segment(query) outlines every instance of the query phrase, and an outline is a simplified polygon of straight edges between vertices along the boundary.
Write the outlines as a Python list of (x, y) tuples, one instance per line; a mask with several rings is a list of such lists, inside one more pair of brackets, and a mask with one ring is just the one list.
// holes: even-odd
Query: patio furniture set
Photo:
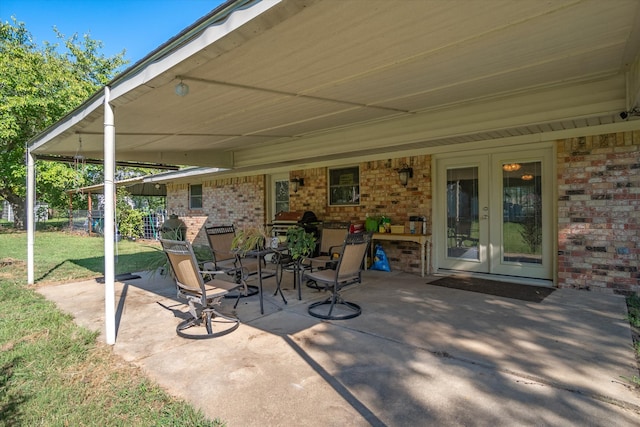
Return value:
[(189, 241), (160, 239), (162, 246), (170, 265), (176, 285), (178, 298), (186, 302), (189, 308), (189, 318), (180, 322), (175, 330), (180, 337), (196, 339), (211, 338), (229, 333), (238, 328), (240, 321), (237, 317), (226, 315), (217, 310), (223, 298), (235, 298), (235, 309), (240, 299), (259, 294), (261, 314), (264, 314), (263, 297), (263, 280), (272, 277), (277, 278), (274, 296), (279, 293), (284, 303), (288, 304), (280, 286), (285, 272), (294, 273), (294, 286), (298, 292), (298, 299), (302, 300), (301, 285), (306, 279), (308, 287), (330, 291), (331, 295), (324, 300), (315, 302), (308, 306), (308, 313), (312, 316), (323, 319), (342, 320), (359, 316), (362, 310), (359, 305), (344, 300), (339, 292), (347, 285), (361, 282), (361, 274), (372, 236), (369, 232), (350, 233), (348, 224), (333, 226), (328, 224), (322, 228), (320, 244), (315, 255), (295, 259), (290, 254), (286, 242), (281, 242), (273, 248), (271, 245), (241, 253), (232, 249), (232, 243), (237, 231), (233, 225), (206, 228), (208, 240), (214, 257), (210, 262), (199, 263)]

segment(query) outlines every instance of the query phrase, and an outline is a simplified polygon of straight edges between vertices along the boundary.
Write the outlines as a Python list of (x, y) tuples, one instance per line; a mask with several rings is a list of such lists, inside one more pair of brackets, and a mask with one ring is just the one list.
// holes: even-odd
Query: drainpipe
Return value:
[(34, 284), (34, 251), (35, 229), (35, 160), (29, 148), (27, 151), (27, 202), (25, 218), (27, 222), (27, 284), (31, 285)]
[(104, 222), (104, 240), (105, 306), (105, 326), (106, 342), (109, 346), (115, 344), (116, 335), (115, 326), (115, 260), (114, 256), (115, 228), (115, 137), (114, 114), (110, 102), (110, 89), (107, 85), (105, 88), (104, 109), (104, 193), (105, 199)]

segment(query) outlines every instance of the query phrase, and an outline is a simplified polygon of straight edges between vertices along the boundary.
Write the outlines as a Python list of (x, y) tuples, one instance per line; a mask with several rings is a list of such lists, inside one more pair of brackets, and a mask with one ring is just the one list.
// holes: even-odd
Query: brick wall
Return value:
[(562, 287), (613, 292), (625, 294), (640, 291), (640, 274), (638, 270), (640, 263), (640, 131), (558, 140), (558, 251), (558, 285)]
[[(427, 155), (382, 160), (360, 163), (360, 206), (328, 206), (327, 168), (320, 168), (292, 171), (290, 175), (304, 178), (305, 186), (300, 188), (297, 193), (290, 196), (291, 211), (300, 211), (313, 210), (322, 221), (335, 221), (364, 222), (367, 215), (376, 216), (386, 215), (391, 218), (393, 224), (405, 226), (405, 232), (409, 231), (409, 216), (427, 216), (428, 233), (431, 233), (431, 212), (432, 200), (431, 177), (431, 157)], [(420, 249), (418, 245), (410, 242), (385, 242), (381, 243), (387, 255), (392, 269), (415, 273), (420, 273)], [(397, 171), (405, 163), (413, 168), (414, 173), (406, 188), (400, 184)]]
[(202, 182), (203, 190), (203, 209), (189, 209), (189, 184), (167, 184), (167, 210), (169, 214), (177, 214), (185, 223), (187, 227), (187, 239), (195, 244), (207, 244), (205, 227), (219, 225), (234, 224), (239, 229), (265, 223), (265, 175), (211, 180)]

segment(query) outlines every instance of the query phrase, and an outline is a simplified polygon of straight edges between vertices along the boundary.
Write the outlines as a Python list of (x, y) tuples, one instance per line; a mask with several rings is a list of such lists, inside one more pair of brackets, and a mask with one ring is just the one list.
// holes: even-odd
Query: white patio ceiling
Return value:
[[(621, 121), (618, 114), (638, 105), (638, 54), (640, 50), (640, 2), (636, 0), (466, 1), (436, 0), (395, 1), (385, 0), (266, 0), (262, 1), (229, 1), (116, 78), (111, 85), (111, 103), (115, 107), (116, 159), (122, 160), (206, 166), (250, 170), (380, 153), (602, 125)], [(103, 158), (103, 93), (98, 94), (69, 116), (30, 143), (35, 155), (75, 155), (80, 135), (85, 157)], [(181, 79), (191, 88), (188, 96), (178, 97), (173, 88)]]

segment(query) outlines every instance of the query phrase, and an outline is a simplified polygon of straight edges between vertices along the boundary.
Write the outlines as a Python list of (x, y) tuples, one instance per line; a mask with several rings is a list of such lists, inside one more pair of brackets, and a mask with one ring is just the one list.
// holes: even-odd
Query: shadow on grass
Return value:
[(20, 424), (20, 407), (27, 400), (20, 394), (9, 394), (8, 391), (10, 389), (9, 384), (13, 376), (13, 368), (16, 364), (16, 360), (5, 363), (0, 369), (0, 412), (3, 425), (11, 426)]
[[(162, 251), (147, 252), (119, 255), (115, 256), (115, 274), (124, 274), (134, 272), (154, 270), (164, 266), (166, 263), (165, 255)], [(56, 272), (64, 268), (68, 264), (72, 264), (76, 266), (103, 276), (104, 274), (104, 256), (97, 256), (86, 258), (65, 260), (55, 265), (41, 275), (36, 281), (41, 281), (50, 278), (55, 278)], [(65, 268), (71, 268), (71, 266)]]

